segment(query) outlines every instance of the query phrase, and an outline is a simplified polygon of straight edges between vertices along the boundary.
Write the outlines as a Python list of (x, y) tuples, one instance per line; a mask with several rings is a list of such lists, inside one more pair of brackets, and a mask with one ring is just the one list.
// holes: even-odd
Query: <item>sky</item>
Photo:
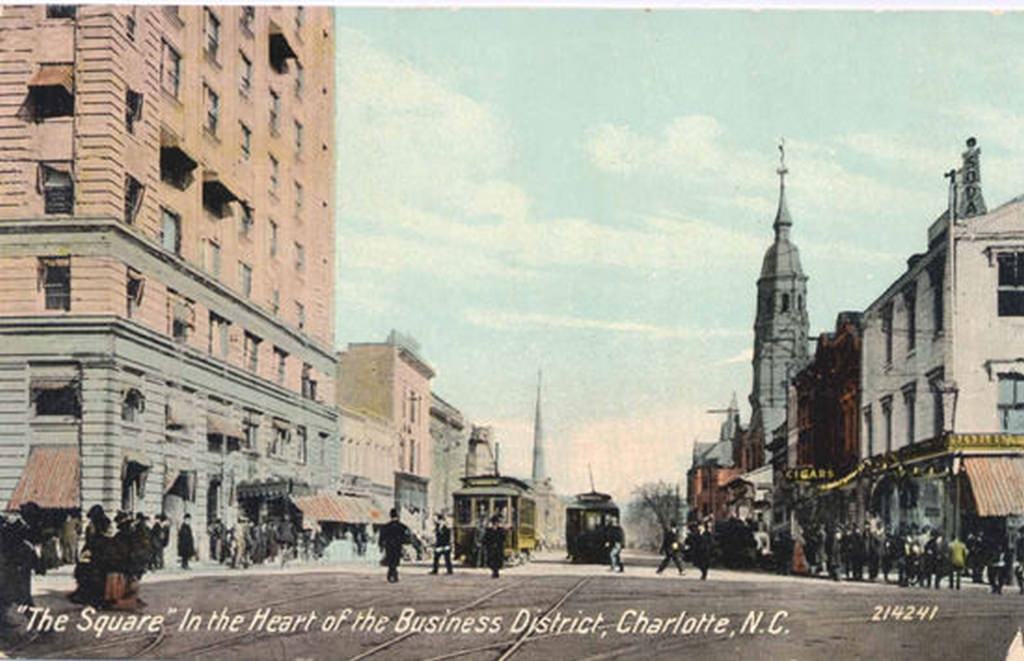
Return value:
[(991, 208), (1024, 191), (1024, 58), (1024, 14), (974, 13), (622, 10), (435, 10), (337, 8), (336, 14), (338, 201), (337, 343), (383, 340), (392, 327), (415, 337), (437, 373), (432, 389), (477, 424), (491, 424), (501, 445), (502, 473), (529, 476), (538, 369), (543, 371), (543, 411), (550, 477), (566, 494), (588, 489), (588, 463), (598, 488), (626, 500), (635, 486), (652, 480), (682, 481), (694, 441), (714, 439), (721, 419), (707, 410), (724, 407), (735, 390), (747, 416), (757, 278), (777, 205), (779, 138), (786, 144), (787, 199), (808, 283), (808, 304), (812, 336), (832, 328), (838, 311), (863, 309), (905, 269), (907, 257), (926, 248), (926, 229), (948, 203), (944, 172), (958, 165), (966, 137), (977, 136), (981, 150), (983, 193)]

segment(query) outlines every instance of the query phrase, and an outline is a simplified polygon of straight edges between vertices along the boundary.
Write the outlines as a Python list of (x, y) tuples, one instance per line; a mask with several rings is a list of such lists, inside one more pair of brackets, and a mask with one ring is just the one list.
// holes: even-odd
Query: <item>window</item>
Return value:
[(999, 374), (998, 379), (998, 411), (1000, 422), (1000, 431), (1019, 433), (1024, 432), (1024, 375), (1018, 374)]
[(893, 356), (893, 303), (890, 302), (884, 306), (882, 313), (882, 331), (884, 336), (885, 348), (885, 365), (891, 365)]
[(210, 312), (209, 317), (208, 340), (208, 351), (210, 355), (218, 356), (226, 360), (229, 356), (230, 338), (230, 322), (214, 312)]
[(942, 368), (939, 368), (928, 375), (930, 385), (933, 403), (932, 411), (933, 413), (933, 433), (934, 437), (938, 437), (942, 435), (945, 427), (944, 420), (944, 410), (943, 393), (942, 389), (944, 380), (944, 372)]
[(788, 293), (781, 294), (780, 312), (785, 313), (789, 311), (790, 305), (790, 297)]
[(126, 174), (124, 186), (124, 222), (127, 224), (133, 224), (141, 207), (141, 203), (143, 196), (143, 186), (139, 181), (130, 175)]
[(296, 302), (296, 317), (298, 328), (301, 330), (305, 328), (306, 322), (305, 306), (300, 302)]
[(34, 379), (31, 383), (31, 401), (34, 407), (35, 416), (72, 416), (76, 418), (81, 417), (81, 405), (79, 387), (79, 382), (74, 379), (63, 378), (59, 379)]
[(276, 367), (276, 379), (278, 384), (284, 384), (286, 377), (286, 370), (288, 353), (281, 349), (275, 346), (274, 351), (274, 355)]
[(271, 257), (276, 257), (278, 250), (278, 226), (276, 222), (270, 219), (269, 224), (270, 233), (269, 244), (269, 253)]
[(219, 244), (213, 240), (206, 240), (206, 249), (205, 262), (206, 270), (214, 276), (219, 278), (221, 271), (221, 249)]
[(177, 255), (181, 255), (181, 216), (166, 208), (162, 208), (161, 243), (163, 248)]
[(917, 311), (916, 302), (917, 298), (916, 291), (916, 283), (912, 283), (903, 293), (906, 316), (907, 330), (907, 347), (908, 353), (913, 351), (916, 346), (916, 338), (917, 330), (916, 317)]
[(280, 313), (280, 293), (279, 289), (274, 289), (272, 293), (272, 297), (271, 304), (272, 313), (276, 316)]
[(129, 388), (123, 394), (121, 406), (121, 416), (123, 421), (130, 422), (138, 422), (145, 409), (145, 398), (142, 392), (135, 388)]
[(892, 451), (892, 396), (887, 396), (881, 400), (885, 446), (885, 450), (887, 453)]
[(279, 133), (279, 123), (281, 108), (279, 94), (274, 90), (270, 90), (269, 124), (271, 133), (275, 135)]
[(313, 372), (311, 364), (303, 364), (301, 375), (301, 389), (303, 398), (313, 400), (317, 400), (317, 381), (313, 377)]
[(269, 155), (270, 175), (270, 194), (276, 195), (278, 190), (279, 174), (279, 163), (273, 155)]
[(254, 372), (258, 372), (259, 347), (262, 340), (248, 331), (244, 333), (243, 354), (243, 362), (247, 369)]
[(870, 457), (874, 455), (874, 434), (872, 410), (870, 405), (863, 408), (864, 432), (866, 443), (866, 456)]
[(303, 148), (304, 132), (304, 128), (301, 122), (295, 120), (294, 124), (295, 138), (295, 145), (296, 157), (300, 157)]
[(298, 272), (303, 272), (305, 267), (305, 257), (304, 246), (296, 241), (295, 246), (295, 267)]
[(1024, 251), (1002, 253), (997, 256), (998, 268), (998, 316), (1024, 316)]
[(132, 269), (129, 269), (127, 274), (126, 291), (126, 309), (128, 318), (132, 318), (138, 315), (143, 300), (145, 281), (140, 274)]
[(943, 331), (944, 325), (944, 303), (945, 259), (940, 258), (935, 260), (928, 266), (928, 273), (932, 290), (932, 320), (934, 332), (937, 335)]
[(252, 31), (255, 19), (255, 6), (244, 6), (241, 8), (240, 21), (240, 26), (252, 37)]
[(296, 429), (298, 438), (297, 459), (299, 463), (306, 464), (308, 460), (308, 435), (306, 427), (300, 425)]
[(301, 31), (304, 24), (304, 7), (300, 5), (296, 7), (295, 14), (295, 27), (296, 31)]
[(239, 262), (239, 268), (240, 288), (243, 295), (247, 298), (251, 297), (252, 291), (252, 267), (242, 262)]
[(218, 127), (220, 106), (219, 101), (219, 95), (211, 88), (204, 83), (204, 91), (206, 114), (205, 129), (211, 135), (216, 136)]
[(290, 444), (291, 440), (290, 430), (287, 423), (283, 421), (274, 419), (274, 436), (269, 451), (269, 456), (278, 456), (283, 454), (285, 447)]
[(247, 204), (243, 203), (239, 205), (241, 210), (240, 221), (240, 225), (239, 229), (242, 236), (247, 238), (250, 237), (254, 224), (253, 209)]
[(181, 69), (181, 56), (179, 52), (165, 40), (162, 43), (161, 68), (161, 83), (164, 90), (176, 99), (180, 97)]
[(241, 136), (241, 149), (244, 160), (249, 160), (251, 156), (251, 147), (252, 133), (250, 128), (244, 123), (240, 122)]
[(916, 385), (912, 383), (903, 387), (902, 390), (906, 421), (906, 444), (910, 445), (914, 443), (916, 434), (915, 424), (916, 404)]
[(39, 122), (58, 117), (71, 117), (74, 112), (74, 76), (73, 63), (42, 63), (28, 83), (28, 91), (24, 102), (17, 112), (17, 116), (25, 121)]
[(304, 72), (304, 68), (300, 62), (296, 61), (295, 66), (294, 93), (296, 97), (301, 97), (303, 93), (305, 80)]
[(40, 286), (43, 292), (45, 309), (50, 310), (69, 311), (71, 307), (71, 266), (69, 257), (45, 257), (38, 260)]
[(129, 133), (134, 133), (135, 124), (142, 119), (144, 97), (142, 93), (130, 89), (126, 90), (125, 107), (125, 116), (126, 128)]
[(214, 62), (218, 62), (218, 58), (220, 43), (220, 21), (210, 8), (204, 9), (205, 19), (205, 54), (208, 59)]
[(304, 188), (302, 184), (296, 181), (294, 184), (294, 201), (295, 215), (299, 217), (303, 209), (304, 199)]
[(134, 41), (137, 22), (136, 15), (136, 7), (130, 7), (125, 16), (125, 24), (126, 36), (130, 41)]
[(239, 91), (242, 96), (249, 97), (251, 92), (252, 85), (253, 69), (252, 61), (247, 57), (245, 53), (240, 52), (240, 68)]
[(172, 338), (179, 343), (187, 343), (195, 327), (195, 320), (194, 303), (173, 290), (168, 290), (168, 304)]
[(73, 214), (74, 200), (74, 186), (70, 164), (46, 164), (40, 163), (38, 172), (40, 192), (43, 196), (45, 214)]
[(76, 16), (77, 5), (47, 5), (46, 10), (46, 18), (51, 19), (56, 19), (60, 18), (65, 19), (74, 19)]
[(257, 448), (258, 442), (259, 422), (261, 416), (259, 412), (251, 410), (246, 410), (243, 420), (243, 445), (246, 450), (252, 450)]

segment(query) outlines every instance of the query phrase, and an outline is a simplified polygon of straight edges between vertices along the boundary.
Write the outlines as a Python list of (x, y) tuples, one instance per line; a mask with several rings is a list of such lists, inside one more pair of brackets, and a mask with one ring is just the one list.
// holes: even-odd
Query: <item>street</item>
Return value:
[(454, 576), (431, 576), (423, 563), (404, 567), (399, 584), (388, 584), (378, 567), (299, 567), (242, 571), (200, 569), (184, 582), (178, 572), (146, 577), (143, 583), (144, 613), (167, 617), (158, 629), (131, 628), (132, 621), (85, 612), (64, 597), (71, 584), (69, 576), (44, 577), (36, 586), (37, 607), (50, 607), (50, 615), (70, 614), (66, 630), (34, 633), (6, 654), (39, 658), (73, 657), (293, 659), (539, 659), (716, 658), (815, 659), (837, 654), (843, 658), (899, 659), (908, 658), (1003, 659), (1018, 626), (1024, 625), (1024, 597), (1013, 587), (1000, 596), (968, 583), (961, 592), (851, 583), (714, 569), (705, 583), (691, 567), (684, 576), (654, 573), (655, 556), (630, 554), (626, 574), (613, 574), (600, 565), (564, 565), (552, 555), (506, 571), (495, 581), (483, 570), (457, 569)]

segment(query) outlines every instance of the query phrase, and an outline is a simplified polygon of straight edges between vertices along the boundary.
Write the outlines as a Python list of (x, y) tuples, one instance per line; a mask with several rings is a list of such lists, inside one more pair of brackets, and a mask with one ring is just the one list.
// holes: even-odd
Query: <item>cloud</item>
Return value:
[(746, 348), (737, 354), (722, 361), (721, 364), (729, 365), (732, 364), (749, 364), (753, 359), (753, 348)]
[(712, 329), (659, 326), (631, 321), (611, 321), (564, 315), (514, 312), (491, 309), (469, 309), (464, 312), (464, 318), (472, 325), (502, 330), (526, 330), (549, 329), (590, 330), (645, 335), (661, 339), (704, 339), (714, 337), (736, 337), (749, 335), (749, 331), (733, 329)]

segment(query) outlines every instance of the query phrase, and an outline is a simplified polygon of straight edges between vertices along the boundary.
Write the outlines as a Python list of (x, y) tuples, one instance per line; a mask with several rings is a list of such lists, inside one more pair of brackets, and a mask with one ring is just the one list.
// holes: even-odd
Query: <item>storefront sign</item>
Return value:
[(1020, 434), (954, 434), (949, 437), (947, 446), (949, 450), (959, 450), (1005, 448), (1015, 448), (1024, 449), (1024, 435)]
[(809, 482), (834, 479), (836, 475), (835, 470), (831, 468), (821, 468), (809, 466), (800, 466), (789, 468), (784, 471), (785, 480), (793, 482)]

